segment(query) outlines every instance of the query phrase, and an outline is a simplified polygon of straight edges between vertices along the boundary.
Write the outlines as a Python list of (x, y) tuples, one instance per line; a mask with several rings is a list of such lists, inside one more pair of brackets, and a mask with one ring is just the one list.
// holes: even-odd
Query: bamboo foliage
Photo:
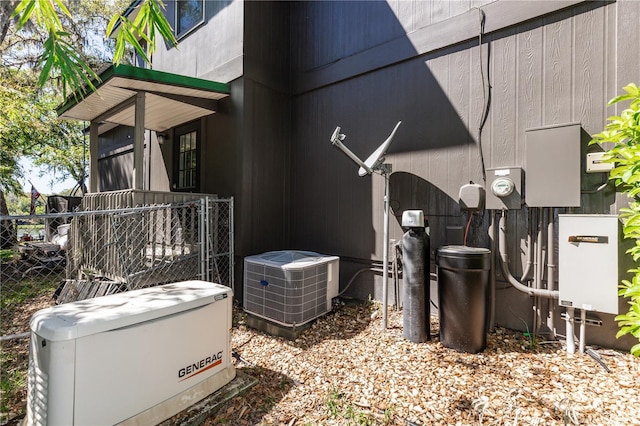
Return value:
[[(95, 91), (99, 78), (95, 71), (85, 62), (69, 41), (69, 33), (65, 31), (60, 17), (64, 16), (73, 21), (72, 15), (62, 0), (21, 0), (13, 11), (12, 18), (17, 19), (17, 30), (21, 29), (29, 22), (38, 27), (45, 30), (48, 35), (43, 47), (43, 53), (40, 59), (41, 70), (38, 82), (41, 87), (52, 77), (57, 77), (61, 80), (62, 91), (65, 99), (69, 93), (76, 98), (83, 98), (86, 94)], [(133, 21), (123, 14), (113, 16), (106, 29), (106, 36), (115, 35), (116, 44), (113, 62), (119, 65), (129, 47), (136, 51), (145, 62), (150, 63), (150, 56), (155, 46), (156, 39), (159, 35), (172, 45), (177, 45), (172, 29), (163, 12), (165, 7), (162, 0), (142, 0), (139, 12)]]

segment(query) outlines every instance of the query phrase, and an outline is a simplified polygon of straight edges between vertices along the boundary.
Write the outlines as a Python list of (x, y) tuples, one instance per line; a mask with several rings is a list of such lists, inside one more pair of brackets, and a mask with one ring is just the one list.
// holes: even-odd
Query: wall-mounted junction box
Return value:
[(518, 167), (503, 167), (501, 168), (488, 168), (486, 171), (487, 178), (485, 191), (486, 203), (486, 209), (502, 210), (507, 209), (520, 209), (522, 206), (522, 169)]
[(581, 136), (582, 130), (580, 124), (573, 123), (525, 130), (525, 166), (527, 186), (526, 204), (530, 207), (580, 207), (581, 161)]
[(605, 156), (605, 152), (595, 152), (591, 153), (588, 153), (586, 157), (586, 173), (597, 173), (602, 172), (607, 173), (613, 169), (615, 163), (607, 162), (603, 161)]
[(458, 202), (461, 209), (466, 210), (482, 210), (484, 207), (485, 193), (484, 189), (480, 184), (470, 183), (462, 186), (459, 191), (459, 196)]
[(623, 240), (620, 221), (616, 215), (581, 215), (559, 214), (559, 301), (562, 306), (613, 314), (619, 314), (618, 284), (630, 267), (628, 263), (629, 257), (624, 253), (629, 244), (623, 244)]

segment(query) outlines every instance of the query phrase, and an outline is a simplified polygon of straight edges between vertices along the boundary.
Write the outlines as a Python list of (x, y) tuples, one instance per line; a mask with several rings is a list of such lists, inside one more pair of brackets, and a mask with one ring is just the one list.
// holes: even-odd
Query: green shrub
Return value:
[[(609, 105), (629, 101), (629, 107), (623, 110), (619, 116), (612, 116), (607, 119), (608, 123), (602, 132), (593, 136), (591, 143), (613, 143), (612, 147), (606, 152), (606, 161), (614, 163), (614, 167), (610, 172), (609, 178), (614, 181), (617, 187), (629, 197), (629, 204), (627, 208), (620, 209), (620, 216), (624, 223), (623, 230), (625, 238), (635, 240), (634, 246), (627, 251), (632, 257), (637, 266), (640, 258), (640, 89), (634, 84), (629, 84), (623, 88), (626, 93), (616, 97), (610, 101)], [(640, 341), (640, 266), (629, 271), (634, 274), (631, 280), (623, 280), (620, 285), (619, 295), (629, 299), (630, 310), (626, 313), (616, 316), (619, 327), (617, 337), (630, 333)], [(640, 356), (640, 342), (631, 348), (631, 353), (636, 356)]]

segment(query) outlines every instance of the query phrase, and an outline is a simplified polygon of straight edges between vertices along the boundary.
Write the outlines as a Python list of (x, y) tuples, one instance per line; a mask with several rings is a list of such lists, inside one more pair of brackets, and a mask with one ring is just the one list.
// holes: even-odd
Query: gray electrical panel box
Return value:
[(519, 167), (504, 167), (500, 168), (486, 168), (486, 181), (485, 196), (486, 208), (495, 210), (516, 209), (521, 209), (523, 204), (522, 181), (522, 169)]
[(582, 131), (580, 123), (573, 123), (525, 130), (525, 166), (527, 185), (526, 204), (531, 207), (580, 207), (581, 161), (581, 135)]
[(559, 274), (558, 278), (559, 302), (562, 306), (613, 314), (619, 314), (618, 284), (629, 268), (630, 257), (624, 253), (629, 244), (623, 244), (621, 224), (617, 215), (581, 215), (559, 214)]

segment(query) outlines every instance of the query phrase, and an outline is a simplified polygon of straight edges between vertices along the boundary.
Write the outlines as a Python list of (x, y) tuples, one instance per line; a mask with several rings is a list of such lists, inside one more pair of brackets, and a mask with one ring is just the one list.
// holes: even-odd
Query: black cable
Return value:
[(484, 108), (478, 130), (478, 145), (482, 170), (483, 182), (486, 183), (486, 170), (482, 146), (482, 132), (488, 118), (490, 108), (491, 98), (490, 71), (490, 48), (488, 44), (487, 49), (487, 74), (486, 78), (483, 70), (482, 57), (482, 38), (486, 16), (484, 12), (481, 8), (478, 8), (479, 14), (479, 37), (478, 39), (479, 45), (480, 69), (483, 92), (483, 102)]
[(232, 356), (238, 360), (239, 361), (251, 367), (254, 367), (254, 364), (253, 364), (242, 357), (237, 351), (233, 350), (232, 351)]
[(591, 357), (609, 373), (610, 373), (610, 370), (599, 355), (596, 352), (589, 348), (588, 347), (585, 351), (586, 355), (587, 354)]
[(437, 310), (438, 310), (438, 306), (433, 302), (434, 301), (430, 299), (430, 302), (433, 307)]

